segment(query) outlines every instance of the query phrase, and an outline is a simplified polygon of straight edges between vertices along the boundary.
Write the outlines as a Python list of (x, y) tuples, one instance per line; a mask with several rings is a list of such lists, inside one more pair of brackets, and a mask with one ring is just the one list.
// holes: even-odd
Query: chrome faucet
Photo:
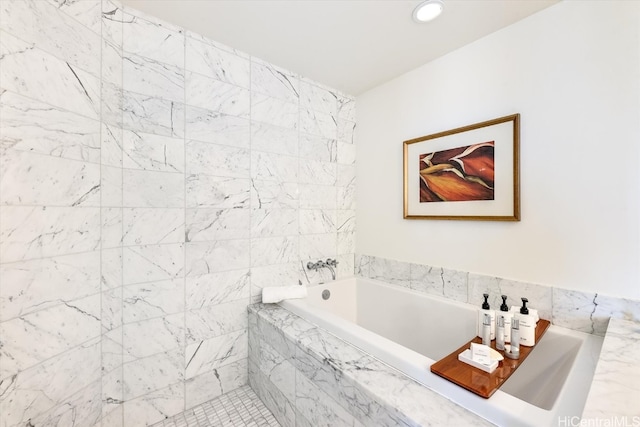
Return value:
[(339, 262), (335, 259), (327, 258), (327, 261), (319, 260), (315, 263), (310, 261), (307, 264), (307, 269), (317, 271), (318, 269), (325, 268), (329, 269), (332, 275), (332, 279), (335, 280), (336, 277), (335, 268)]

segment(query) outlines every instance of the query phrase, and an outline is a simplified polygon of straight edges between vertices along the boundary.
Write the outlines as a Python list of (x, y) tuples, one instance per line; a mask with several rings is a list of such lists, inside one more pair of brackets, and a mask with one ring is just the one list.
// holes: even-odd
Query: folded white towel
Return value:
[(307, 287), (300, 285), (296, 285), (292, 286), (270, 287), (263, 288), (262, 293), (262, 303), (276, 303), (286, 299), (303, 298), (307, 297)]

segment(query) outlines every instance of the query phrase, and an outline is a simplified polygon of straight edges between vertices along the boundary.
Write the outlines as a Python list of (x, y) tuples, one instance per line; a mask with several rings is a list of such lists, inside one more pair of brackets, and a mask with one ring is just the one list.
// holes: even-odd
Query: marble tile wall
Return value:
[(355, 110), (352, 98), (223, 45), (108, 0), (3, 0), (0, 4), (0, 402), (2, 425), (134, 426), (150, 424), (248, 383), (247, 304), (259, 299), (262, 287), (298, 283), (313, 284), (330, 279), (328, 271), (309, 273), (304, 268), (308, 260), (338, 258), (338, 276), (354, 273)]
[(540, 317), (546, 319), (559, 326), (583, 332), (604, 336), (610, 318), (640, 321), (640, 301), (613, 297), (601, 294), (564, 289), (560, 287), (522, 282), (472, 273), (366, 255), (356, 254), (355, 259), (355, 275), (375, 279), (417, 291), (452, 299), (457, 301), (479, 306), (483, 301), (482, 293), (490, 293), (489, 302), (491, 307), (497, 309), (501, 303), (500, 295), (508, 295), (508, 306), (521, 305), (520, 297), (528, 297), (530, 307), (538, 309)]

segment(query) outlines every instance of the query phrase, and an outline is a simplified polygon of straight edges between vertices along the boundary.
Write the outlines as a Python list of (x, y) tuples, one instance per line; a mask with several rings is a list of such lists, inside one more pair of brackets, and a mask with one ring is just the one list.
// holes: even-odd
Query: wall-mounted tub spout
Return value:
[(307, 269), (316, 271), (321, 268), (328, 268), (332, 275), (332, 279), (335, 280), (336, 277), (335, 268), (339, 262), (335, 259), (327, 258), (327, 260), (319, 260), (315, 263), (310, 261), (307, 264)]

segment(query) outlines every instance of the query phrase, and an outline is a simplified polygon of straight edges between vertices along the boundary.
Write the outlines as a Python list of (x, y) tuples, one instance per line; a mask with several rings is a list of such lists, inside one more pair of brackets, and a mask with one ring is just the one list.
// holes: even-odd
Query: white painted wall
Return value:
[[(640, 298), (639, 166), (640, 162), (640, 1), (609, 2), (565, 1), (361, 95), (357, 100), (357, 253), (486, 274), (505, 278), (630, 298)], [(403, 220), (402, 215), (402, 141), (514, 113), (521, 113), (521, 222)]]

